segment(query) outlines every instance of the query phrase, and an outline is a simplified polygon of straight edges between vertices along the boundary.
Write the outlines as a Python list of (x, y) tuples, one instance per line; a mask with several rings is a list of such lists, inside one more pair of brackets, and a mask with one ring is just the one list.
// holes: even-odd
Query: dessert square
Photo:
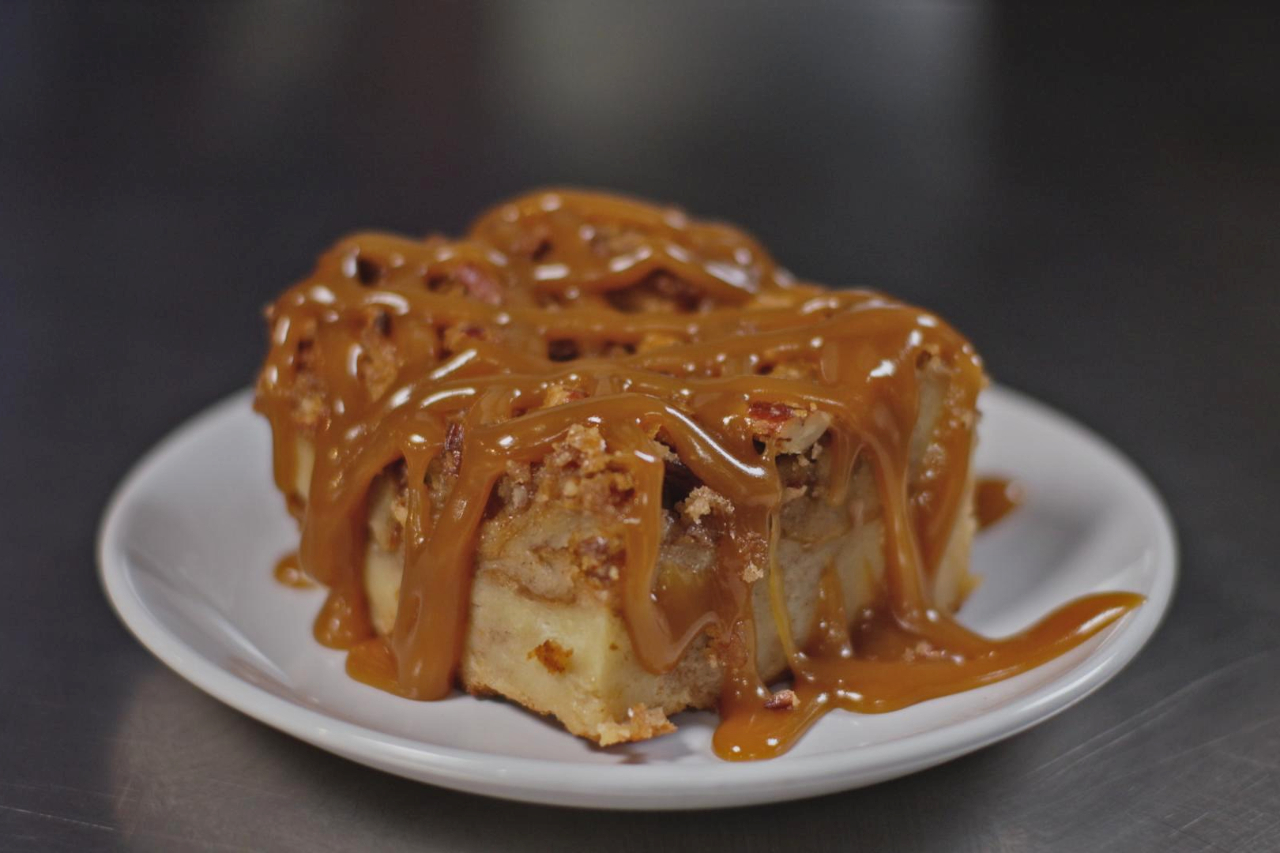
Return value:
[(411, 699), (440, 700), (457, 687), (517, 703), (600, 745), (647, 739), (674, 729), (672, 716), (685, 709), (719, 709), (715, 750), (730, 759), (776, 756), (832, 707), (877, 713), (1006, 677), (1073, 646), (1118, 616), (1117, 603), (1100, 600), (1005, 641), (980, 638), (949, 618), (975, 584), (967, 563), (974, 530), (972, 457), (983, 366), (969, 342), (938, 317), (870, 290), (829, 290), (793, 279), (752, 238), (732, 226), (698, 221), (677, 210), (604, 194), (556, 190), (520, 197), (481, 216), (463, 240), (360, 234), (342, 241), (268, 310), (272, 344), (257, 384), (256, 406), (272, 423), (275, 480), (301, 525), (299, 565), (331, 591), (314, 630), (320, 643), (347, 650), (351, 676)]

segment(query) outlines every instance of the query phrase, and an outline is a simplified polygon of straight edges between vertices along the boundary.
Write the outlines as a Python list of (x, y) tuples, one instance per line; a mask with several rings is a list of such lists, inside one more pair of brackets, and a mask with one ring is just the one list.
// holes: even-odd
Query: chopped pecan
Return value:
[(789, 689), (784, 689), (776, 692), (765, 702), (764, 708), (771, 710), (792, 710), (798, 706), (799, 702), (798, 697), (794, 691)]

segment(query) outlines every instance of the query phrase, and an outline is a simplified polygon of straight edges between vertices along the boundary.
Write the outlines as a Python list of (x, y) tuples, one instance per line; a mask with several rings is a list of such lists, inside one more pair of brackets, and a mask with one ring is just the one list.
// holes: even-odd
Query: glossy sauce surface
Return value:
[(285, 555), (277, 562), (273, 571), (273, 577), (281, 584), (290, 587), (303, 589), (313, 587), (314, 583), (301, 568), (296, 552)]
[[(300, 565), (331, 591), (315, 627), (323, 644), (348, 650), (351, 676), (412, 699), (441, 699), (453, 689), (467, 624), (474, 549), (491, 491), (511, 461), (536, 464), (576, 425), (595, 425), (634, 482), (619, 603), (638, 661), (655, 674), (671, 670), (699, 636), (708, 632), (728, 646), (715, 751), (728, 759), (764, 758), (783, 752), (823, 713), (836, 707), (878, 713), (1008, 677), (1050, 659), (1100, 631), (1141, 601), (1136, 595), (1104, 594), (1076, 600), (1015, 637), (991, 641), (960, 626), (932, 600), (932, 577), (967, 501), (976, 398), (985, 381), (980, 360), (967, 340), (935, 316), (871, 291), (831, 291), (792, 280), (751, 237), (730, 226), (697, 222), (674, 210), (601, 194), (551, 190), (516, 199), (480, 217), (465, 240), (412, 240), (375, 233), (348, 238), (322, 257), (313, 276), (287, 291), (269, 310), (272, 345), (258, 382), (257, 406), (273, 424), (275, 478), (302, 522)], [(787, 624), (775, 554), (783, 485), (752, 413), (776, 407), (829, 415), (833, 503), (841, 503), (856, 462), (870, 466), (879, 493), (885, 530), (884, 594), (867, 612), (847, 617), (830, 580), (815, 636), (797, 639)], [(697, 479), (734, 503), (732, 521), (719, 542), (717, 570), (703, 586), (655, 590), (665, 467), (654, 441), (658, 435)], [(403, 463), (406, 484), (405, 559), (395, 626), (386, 639), (374, 636), (362, 582), (369, 486), (394, 463)], [(756, 673), (749, 566), (762, 566), (794, 682), (793, 695), (774, 694)], [(936, 360), (950, 377), (922, 470), (908, 471), (908, 445), (920, 410), (919, 366)], [(308, 494), (297, 494), (299, 439), (316, 449)], [(447, 492), (433, 500), (426, 475), (444, 459), (454, 474)], [(572, 389), (567, 401), (543, 407), (549, 395)]]

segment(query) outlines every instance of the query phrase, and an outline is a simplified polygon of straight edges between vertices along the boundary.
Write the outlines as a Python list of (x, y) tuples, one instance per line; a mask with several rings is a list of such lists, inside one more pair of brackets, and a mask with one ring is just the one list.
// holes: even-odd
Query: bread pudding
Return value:
[(647, 739), (674, 730), (673, 716), (684, 709), (719, 709), (714, 750), (729, 759), (765, 758), (783, 752), (827, 710), (882, 712), (1008, 677), (1055, 656), (1101, 630), (1137, 603), (1137, 597), (1113, 592), (1076, 600), (1018, 636), (994, 641), (962, 628), (951, 616), (975, 585), (968, 558), (974, 530), (972, 458), (984, 366), (969, 342), (940, 318), (871, 290), (830, 290), (794, 279), (751, 237), (732, 226), (695, 220), (677, 210), (594, 192), (542, 191), (501, 204), (481, 217), (462, 240), (358, 234), (323, 254), (314, 272), (269, 307), (270, 349), (257, 384), (256, 406), (272, 423), (275, 480), (302, 529), (297, 564), (329, 591), (314, 630), (323, 645), (347, 650), (348, 674), (414, 701), (443, 699), (456, 688), (513, 701), (600, 745)]

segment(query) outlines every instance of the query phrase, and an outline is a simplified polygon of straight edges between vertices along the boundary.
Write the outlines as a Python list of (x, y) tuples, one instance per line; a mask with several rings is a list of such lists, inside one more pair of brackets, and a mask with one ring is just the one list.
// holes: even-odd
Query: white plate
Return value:
[(1098, 590), (1131, 590), (1148, 596), (1147, 604), (1089, 642), (1044, 666), (1001, 683), (882, 715), (829, 714), (788, 754), (770, 761), (728, 764), (710, 752), (713, 714), (680, 714), (677, 733), (642, 744), (598, 749), (514, 705), (460, 695), (432, 704), (403, 700), (352, 681), (343, 672), (343, 655), (315, 644), (309, 630), (323, 593), (285, 588), (272, 579), (273, 562), (296, 544), (297, 532), (269, 478), (269, 430), (242, 392), (211, 408), (176, 431), (140, 461), (111, 500), (99, 536), (100, 573), (109, 598), (125, 624), (160, 659), (204, 691), (247, 714), (331, 752), (405, 777), (490, 796), (561, 805), (631, 809), (691, 809), (783, 801), (867, 785), (929, 767), (1017, 733), (1067, 708), (1115, 675), (1151, 637), (1169, 603), (1176, 575), (1176, 548), (1170, 520), (1154, 490), (1131, 464), (1098, 437), (1031, 399), (1000, 388), (984, 392), (978, 471), (1014, 475), (1028, 489), (1028, 503), (978, 540), (972, 563), (986, 580), (962, 610), (962, 622), (994, 636), (1014, 632), (1074, 596)]

